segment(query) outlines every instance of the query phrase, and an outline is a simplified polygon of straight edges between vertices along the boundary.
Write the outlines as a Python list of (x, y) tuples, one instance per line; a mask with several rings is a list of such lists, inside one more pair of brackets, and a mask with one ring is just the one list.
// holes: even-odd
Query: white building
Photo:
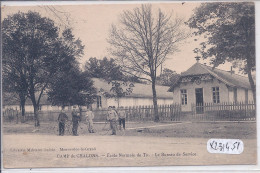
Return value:
[(226, 71), (215, 68), (205, 65), (201, 64), (198, 62), (182, 73), (180, 79), (168, 90), (173, 93), (173, 103), (178, 103), (182, 105), (182, 111), (187, 111), (187, 112), (192, 110), (192, 105), (200, 105), (206, 103), (218, 104), (223, 103), (238, 102), (242, 102), (246, 103), (253, 100), (253, 95), (249, 81), (247, 77), (241, 76), (236, 74), (232, 71)]
[[(131, 94), (126, 96), (126, 97), (119, 98), (119, 106), (124, 106), (122, 107), (129, 106), (136, 106), (149, 105), (153, 105), (153, 103), (152, 86), (147, 84), (133, 83), (134, 86)], [(105, 97), (103, 93), (105, 92), (109, 92), (112, 86), (111, 82), (110, 84), (106, 81), (102, 79), (94, 78), (93, 77), (94, 85), (97, 89), (98, 93), (97, 99), (95, 103), (93, 103), (92, 107), (93, 109), (106, 108), (109, 106), (113, 106), (117, 107), (118, 105), (118, 100), (115, 98), (109, 98)], [(171, 94), (170, 95), (168, 91), (169, 87), (165, 86), (156, 85), (157, 99), (158, 106), (159, 105), (172, 104), (173, 102)]]
[[(133, 88), (133, 92), (129, 95), (125, 97), (120, 98), (119, 101), (119, 105), (122, 106), (144, 106), (153, 105), (152, 86), (150, 85), (137, 83), (133, 83), (134, 87)], [(93, 78), (92, 80), (94, 81), (94, 85), (98, 92), (97, 94), (97, 98), (93, 104), (92, 103), (92, 108), (95, 109), (105, 109), (109, 106), (113, 106), (117, 107), (118, 105), (118, 100), (115, 99), (117, 98), (106, 98), (102, 93), (106, 92), (110, 92), (112, 85), (103, 79)], [(157, 99), (158, 105), (172, 104), (173, 102), (171, 94), (168, 91), (169, 87), (165, 86), (161, 86), (157, 85), (156, 87), (157, 95)], [(43, 111), (54, 111), (59, 110), (62, 108), (57, 106), (52, 106), (50, 102), (47, 99), (47, 95), (43, 93), (40, 103), (40, 110)], [(9, 108), (11, 108), (15, 110), (20, 110), (20, 107), (19, 102), (16, 98), (16, 100), (10, 100), (7, 102), (3, 102), (4, 109)], [(28, 112), (32, 112), (33, 110), (33, 106), (31, 100), (28, 98), (26, 102), (25, 110)], [(71, 107), (66, 107), (66, 109), (71, 109)]]

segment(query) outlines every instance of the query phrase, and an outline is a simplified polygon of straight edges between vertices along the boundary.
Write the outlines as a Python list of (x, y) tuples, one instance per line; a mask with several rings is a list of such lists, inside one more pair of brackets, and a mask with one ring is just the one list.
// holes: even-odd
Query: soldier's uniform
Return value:
[(68, 116), (62, 111), (59, 115), (58, 119), (59, 125), (59, 135), (62, 136), (64, 135), (65, 126), (65, 122), (68, 120)]
[(87, 109), (86, 116), (86, 120), (88, 125), (88, 129), (89, 133), (94, 133), (94, 129), (93, 124), (94, 115), (92, 111), (88, 110)]
[(112, 130), (112, 135), (116, 135), (117, 124), (118, 116), (115, 110), (112, 110), (110, 107), (108, 111), (107, 119), (110, 123), (110, 127)]
[(119, 121), (120, 131), (121, 129), (121, 123), (123, 126), (124, 131), (125, 129), (125, 125), (126, 113), (124, 109), (122, 108), (120, 108), (117, 112), (119, 117)]
[(73, 124), (72, 131), (74, 136), (78, 136), (77, 129), (78, 131), (78, 125), (80, 120), (80, 116), (79, 112), (74, 109), (72, 112), (72, 120)]

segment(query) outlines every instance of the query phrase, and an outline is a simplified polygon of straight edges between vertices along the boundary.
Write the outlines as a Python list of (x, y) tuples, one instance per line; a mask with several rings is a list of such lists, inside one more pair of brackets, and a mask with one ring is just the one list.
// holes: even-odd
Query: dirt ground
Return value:
[[(190, 138), (221, 138), (252, 139), (256, 139), (256, 122), (217, 122), (213, 123), (205, 122), (197, 123), (185, 122), (181, 123), (171, 122), (158, 123), (152, 122), (126, 122), (126, 131), (118, 131), (118, 136), (140, 136), (167, 137)], [(58, 135), (58, 124), (54, 122), (50, 122), (46, 123), (42, 122), (40, 128), (35, 129), (33, 123), (16, 124), (14, 123), (5, 123), (3, 126), (3, 130), (4, 134), (41, 134)], [(78, 130), (80, 136), (84, 136), (89, 135), (93, 136), (100, 135), (110, 135), (109, 123), (95, 123), (94, 125), (96, 132), (95, 134), (89, 134), (87, 129), (87, 125), (81, 122)], [(71, 126), (67, 126), (65, 131), (65, 135), (71, 135)]]
[[(99, 123), (95, 123), (96, 133), (90, 135), (87, 131), (87, 126), (81, 123), (79, 130), (79, 136), (71, 136), (68, 129), (65, 136), (58, 136), (58, 129), (56, 123), (42, 123), (40, 128), (35, 129), (32, 123), (28, 124), (22, 124), (8, 123), (3, 125), (3, 164), (5, 168), (29, 168), (52, 167), (85, 167), (108, 166), (158, 166), (181, 165), (198, 165), (241, 164), (255, 164), (257, 159), (256, 134), (256, 124), (252, 122), (230, 123), (225, 122), (217, 123), (192, 123), (188, 122), (178, 123), (164, 123), (144, 122), (140, 123), (128, 122), (126, 131), (118, 131), (117, 136), (110, 136), (109, 124)], [(238, 155), (222, 154), (212, 154), (207, 151), (207, 141), (211, 138), (241, 139), (245, 145), (243, 153)]]

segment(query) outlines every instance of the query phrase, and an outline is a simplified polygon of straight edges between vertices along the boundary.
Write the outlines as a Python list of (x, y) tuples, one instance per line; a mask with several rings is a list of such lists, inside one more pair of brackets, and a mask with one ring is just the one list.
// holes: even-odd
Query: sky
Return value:
[[(9, 2), (4, 2), (2, 9), (2, 20), (8, 15), (11, 15), (19, 11), (26, 12), (30, 10), (38, 12), (43, 16), (51, 18), (62, 28), (65, 26), (70, 26), (73, 30), (73, 34), (80, 39), (85, 47), (84, 52), (84, 56), (79, 60), (82, 65), (91, 57), (95, 57), (101, 59), (104, 57), (112, 57), (107, 50), (110, 47), (107, 41), (111, 24), (118, 24), (120, 14), (125, 10), (131, 10), (142, 5), (137, 2), (128, 3), (118, 2), (111, 4), (102, 2), (102, 3), (93, 4), (78, 2), (81, 4), (73, 3), (57, 2), (51, 5), (44, 5), (37, 2), (21, 3), (20, 4)], [(201, 38), (190, 37), (183, 42), (179, 44), (179, 51), (171, 55), (167, 56), (167, 59), (163, 65), (163, 68), (168, 68), (177, 72), (180, 73), (186, 70), (196, 62), (195, 58), (196, 54), (193, 53), (194, 48), (199, 48), (199, 41)], [(176, 16), (188, 20), (193, 13), (193, 10), (201, 4), (194, 2), (185, 3), (177, 2), (153, 3), (152, 4), (154, 12), (159, 8), (167, 14), (172, 14), (173, 19)], [(230, 70), (231, 64), (227, 63), (218, 67), (219, 68), (225, 70)], [(201, 63), (210, 64), (205, 60), (200, 60)], [(190, 32), (191, 30), (186, 26), (185, 31)], [(198, 41), (193, 40), (198, 38)]]

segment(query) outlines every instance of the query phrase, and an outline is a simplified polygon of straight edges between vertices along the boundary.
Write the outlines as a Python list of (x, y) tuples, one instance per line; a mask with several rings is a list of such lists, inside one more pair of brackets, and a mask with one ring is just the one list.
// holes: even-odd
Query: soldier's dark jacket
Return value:
[(66, 120), (68, 120), (68, 116), (64, 113), (60, 113), (58, 119), (59, 122), (64, 123), (65, 123)]
[(72, 121), (76, 122), (79, 121), (80, 121), (80, 116), (79, 116), (77, 111), (72, 111)]

